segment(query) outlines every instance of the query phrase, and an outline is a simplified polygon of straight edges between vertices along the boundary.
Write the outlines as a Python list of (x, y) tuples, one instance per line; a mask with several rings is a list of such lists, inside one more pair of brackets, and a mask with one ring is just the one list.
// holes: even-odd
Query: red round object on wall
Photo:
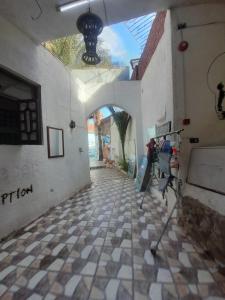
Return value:
[(187, 41), (181, 41), (178, 47), (178, 50), (182, 52), (186, 51), (187, 50), (189, 45)]

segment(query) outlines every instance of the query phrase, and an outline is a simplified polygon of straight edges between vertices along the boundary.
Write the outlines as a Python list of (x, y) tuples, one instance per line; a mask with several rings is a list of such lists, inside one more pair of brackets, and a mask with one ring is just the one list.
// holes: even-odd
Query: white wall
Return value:
[(103, 84), (101, 84), (97, 90), (96, 87), (93, 93), (91, 89), (88, 92), (88, 96), (86, 99), (85, 105), (86, 117), (88, 118), (89, 115), (97, 109), (110, 104), (123, 108), (126, 112), (130, 114), (134, 123), (136, 143), (136, 154), (139, 159), (143, 153), (143, 138), (142, 125), (141, 121), (142, 119), (140, 101), (141, 90), (140, 89), (140, 81), (114, 81), (114, 82)]
[[(146, 145), (150, 137), (155, 137), (155, 125), (159, 126), (171, 120), (173, 128), (174, 115), (173, 106), (174, 106), (173, 93), (172, 49), (171, 38), (171, 20), (170, 11), (167, 11), (164, 28), (164, 32), (145, 72), (141, 82), (141, 98), (142, 120), (143, 140), (143, 144), (146, 154), (147, 150)], [(173, 192), (170, 188), (167, 195), (169, 211), (171, 210), (176, 200)], [(159, 198), (159, 192), (157, 194)]]
[[(207, 83), (207, 73), (209, 66), (215, 57), (225, 50), (225, 4), (206, 4), (202, 5), (173, 9), (171, 12), (172, 20), (173, 44), (174, 96), (174, 105), (175, 127), (178, 128), (182, 127), (182, 120), (186, 118), (190, 118), (190, 125), (184, 127), (185, 131), (182, 135), (182, 147), (181, 151), (182, 157), (182, 174), (184, 181), (187, 175), (187, 170), (189, 162), (189, 155), (192, 147), (201, 146), (216, 146), (225, 145), (225, 122), (218, 119), (214, 109), (215, 101), (215, 97), (209, 90)], [(194, 192), (198, 200), (207, 205), (212, 206), (207, 199), (211, 198), (214, 203), (213, 208), (220, 211), (222, 201), (218, 199), (218, 195), (211, 193), (197, 188), (186, 186), (185, 190), (185, 194), (194, 197)], [(225, 55), (217, 64), (217, 70), (209, 74), (210, 84), (215, 86), (221, 81), (225, 82)], [(177, 48), (181, 40), (186, 40), (189, 44), (189, 48), (183, 53), (179, 52)], [(177, 30), (177, 23), (187, 23), (187, 28), (181, 31)], [(189, 144), (189, 137), (198, 137), (200, 142), (197, 144)]]
[[(156, 125), (159, 125), (168, 121), (172, 121), (174, 130), (179, 129), (184, 127), (185, 131), (182, 135), (182, 143), (180, 159), (181, 168), (180, 169), (184, 184), (186, 180), (190, 151), (193, 146), (218, 146), (225, 145), (225, 121), (219, 120), (215, 112), (215, 97), (209, 90), (207, 84), (207, 72), (210, 64), (217, 55), (225, 51), (225, 4), (205, 4), (173, 9), (167, 13), (165, 24), (165, 31), (160, 41), (141, 82), (141, 101), (142, 109), (144, 146), (149, 136), (149, 130)], [(184, 194), (198, 199), (205, 204), (220, 212), (224, 210), (221, 205), (224, 205), (224, 197), (220, 195), (187, 185), (184, 188)], [(216, 86), (221, 81), (225, 82), (225, 55), (217, 63), (209, 77), (210, 84)], [(178, 51), (178, 45), (183, 40), (188, 41), (189, 47), (187, 51), (182, 53)], [(187, 28), (182, 31), (177, 30), (178, 23), (185, 23), (192, 28)], [(196, 137), (200, 139), (200, 144), (189, 144), (189, 137)], [(182, 121), (186, 118), (190, 118), (191, 123), (187, 126), (183, 126)]]
[(149, 138), (148, 129), (149, 129), (156, 125), (160, 125), (168, 121), (173, 121), (173, 92), (172, 69), (172, 59), (171, 36), (171, 26), (170, 13), (168, 10), (167, 12), (164, 29), (164, 33), (149, 64), (144, 74), (143, 78), (141, 82), (141, 92), (142, 126), (144, 141), (144, 148)]
[[(13, 198), (12, 204), (7, 200), (4, 206), (0, 201), (0, 238), (15, 230), (26, 224), (43, 213), (50, 207), (57, 205), (62, 200), (67, 198), (90, 182), (89, 173), (87, 132), (83, 106), (79, 100), (78, 93), (80, 89), (78, 84), (60, 62), (50, 54), (42, 46), (38, 46), (25, 35), (16, 28), (0, 17), (0, 64), (41, 85), (42, 110), (43, 124), (44, 144), (39, 146), (0, 146), (0, 194), (12, 192), (18, 188), (26, 188), (33, 184), (33, 193), (18, 199)], [(47, 146), (46, 127), (47, 125), (64, 129), (65, 153), (65, 157), (61, 158), (48, 159), (47, 154)], [(72, 131), (69, 127), (69, 123), (71, 119), (75, 120), (77, 124), (77, 128)], [(79, 153), (79, 147), (84, 149), (83, 153)]]
[[(98, 88), (98, 85), (108, 83), (114, 81), (129, 80), (129, 67), (110, 67), (106, 68), (93, 66), (91, 67), (89, 66), (88, 68), (78, 69), (74, 69), (73, 68), (72, 73), (84, 83), (88, 85), (93, 92), (93, 89)], [(87, 95), (88, 93), (90, 91), (87, 91)]]
[(118, 130), (116, 125), (112, 117), (111, 119), (111, 159), (116, 161), (117, 162), (121, 160), (122, 158), (122, 148), (120, 139)]
[(125, 145), (125, 154), (127, 159), (135, 160), (136, 158), (136, 134), (135, 136), (136, 131), (135, 124), (135, 120), (131, 119), (128, 126), (126, 134)]

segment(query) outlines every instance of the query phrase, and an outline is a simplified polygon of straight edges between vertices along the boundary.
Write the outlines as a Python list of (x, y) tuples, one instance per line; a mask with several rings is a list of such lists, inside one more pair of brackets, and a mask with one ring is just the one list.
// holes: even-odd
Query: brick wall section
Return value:
[(148, 66), (155, 51), (164, 32), (164, 26), (166, 15), (166, 11), (158, 12), (153, 23), (147, 40), (146, 45), (142, 54), (140, 60), (138, 67), (136, 67), (132, 74), (131, 79), (132, 80), (141, 80), (144, 74), (147, 67)]

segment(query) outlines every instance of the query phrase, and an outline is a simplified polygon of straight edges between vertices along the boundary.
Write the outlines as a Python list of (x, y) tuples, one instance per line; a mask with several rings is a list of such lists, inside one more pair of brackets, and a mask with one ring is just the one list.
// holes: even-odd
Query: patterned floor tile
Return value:
[(146, 195), (142, 211), (139, 206), (143, 195), (136, 191), (134, 182), (118, 171), (113, 169), (91, 170), (92, 185), (84, 189), (66, 201), (61, 203), (41, 217), (19, 231), (12, 237), (0, 244), (0, 300), (67, 300), (74, 299), (147, 300), (167, 300), (174, 299), (189, 300), (209, 299), (214, 300), (225, 299), (225, 273), (224, 268), (220, 266), (205, 252), (188, 238), (183, 229), (178, 225), (176, 217), (172, 219), (159, 245), (157, 253), (154, 257), (150, 249), (156, 245), (159, 236), (168, 217), (168, 212), (164, 202), (155, 195)]
[(123, 280), (106, 278), (102, 278), (96, 277), (92, 288), (89, 300), (104, 300), (102, 299), (111, 300), (129, 300), (133, 299), (132, 294), (132, 285), (133, 285), (132, 281)]
[(64, 273), (60, 273), (57, 277), (50, 290), (51, 294), (56, 295), (58, 300), (59, 299), (63, 297), (63, 296), (74, 299), (81, 299), (83, 300), (88, 299), (89, 294), (91, 287), (93, 277), (84, 276), (80, 275), (73, 275)]
[(140, 280), (149, 281), (153, 282), (156, 281), (157, 273), (157, 268), (153, 267), (150, 265), (144, 264), (142, 265), (134, 264), (134, 280)]
[(131, 249), (119, 247), (117, 248), (108, 247), (104, 247), (101, 254), (100, 261), (108, 261), (117, 262), (121, 264), (130, 265), (132, 265), (132, 254)]

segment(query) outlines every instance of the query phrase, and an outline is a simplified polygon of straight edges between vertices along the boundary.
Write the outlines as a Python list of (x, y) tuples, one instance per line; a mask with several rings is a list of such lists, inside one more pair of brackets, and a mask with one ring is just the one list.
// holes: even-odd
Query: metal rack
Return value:
[[(179, 207), (180, 200), (181, 196), (181, 191), (182, 181), (179, 176), (179, 169), (178, 172), (177, 176), (172, 176), (172, 181), (171, 179), (167, 181), (166, 187), (163, 193), (163, 197), (165, 196), (165, 192), (167, 188), (168, 187), (174, 191), (176, 197), (176, 201), (170, 213), (166, 223), (159, 237), (155, 246), (151, 248), (152, 255), (156, 255), (159, 244), (162, 238), (165, 233), (167, 228), (176, 208)], [(158, 140), (163, 137), (166, 141), (166, 136), (176, 136), (176, 142), (178, 150), (179, 152), (180, 148), (181, 140), (180, 133), (185, 129), (181, 129), (171, 132), (170, 132), (154, 137), (155, 140)], [(155, 170), (153, 169), (153, 172), (151, 172), (149, 181), (145, 192), (144, 193), (140, 207), (142, 210), (144, 199), (145, 197), (152, 184), (153, 179), (157, 178), (155, 175)], [(176, 180), (175, 189), (172, 184), (169, 184), (174, 180)], [(154, 163), (153, 161), (151, 169), (154, 168)], [(169, 167), (170, 169), (170, 161), (168, 161)]]

